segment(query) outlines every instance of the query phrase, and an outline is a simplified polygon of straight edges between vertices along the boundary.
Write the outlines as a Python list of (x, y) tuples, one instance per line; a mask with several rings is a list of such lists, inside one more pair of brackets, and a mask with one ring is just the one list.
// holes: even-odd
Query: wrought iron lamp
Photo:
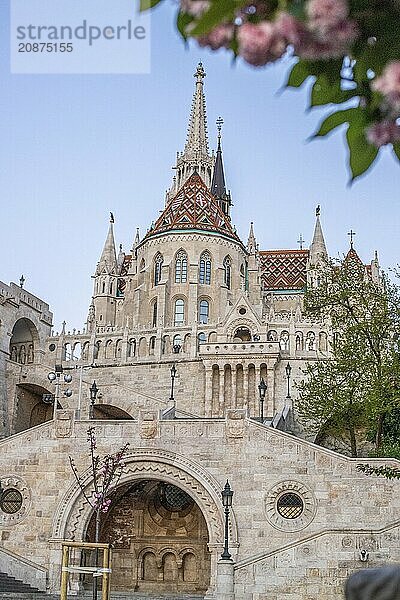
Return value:
[(222, 500), (222, 504), (224, 508), (225, 512), (225, 518), (224, 541), (224, 550), (220, 557), (223, 559), (228, 560), (231, 558), (231, 554), (229, 552), (229, 515), (232, 504), (233, 491), (230, 486), (229, 481), (227, 480), (224, 488), (221, 493)]

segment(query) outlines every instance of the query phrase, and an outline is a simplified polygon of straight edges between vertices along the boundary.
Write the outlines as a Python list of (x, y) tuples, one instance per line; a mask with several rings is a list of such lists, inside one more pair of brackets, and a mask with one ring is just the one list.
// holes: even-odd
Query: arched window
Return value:
[(201, 300), (199, 304), (199, 323), (202, 324), (207, 324), (209, 319), (209, 302), (206, 300)]
[(174, 316), (174, 325), (183, 325), (184, 323), (184, 300), (182, 299), (178, 299), (175, 301)]
[(269, 330), (267, 334), (267, 341), (277, 341), (277, 332), (274, 330)]
[(224, 260), (223, 262), (224, 272), (224, 283), (229, 290), (231, 287), (231, 259), (228, 255)]
[(174, 336), (173, 341), (173, 352), (177, 355), (180, 351), (182, 347), (182, 338), (180, 334), (178, 334)]
[(328, 340), (326, 332), (320, 332), (319, 337), (319, 350), (325, 352), (327, 351), (328, 347)]
[(145, 270), (145, 261), (143, 257), (141, 260), (139, 269), (141, 272)]
[(202, 284), (210, 285), (211, 281), (211, 255), (207, 252), (203, 252), (200, 257), (199, 278), (199, 283)]
[(288, 331), (282, 331), (280, 337), (280, 347), (282, 351), (288, 351), (289, 349), (289, 335)]
[(150, 355), (154, 355), (154, 353), (156, 342), (156, 338), (157, 337), (153, 336), (150, 338), (149, 347), (149, 353)]
[(154, 303), (153, 301), (152, 319), (152, 326), (155, 327), (157, 326), (158, 306), (157, 308), (157, 299), (155, 299)]
[(303, 349), (303, 336), (302, 332), (296, 332), (296, 351), (302, 351)]
[(315, 333), (311, 331), (310, 330), (307, 334), (306, 339), (306, 350), (310, 351), (314, 351), (315, 349)]
[(175, 283), (187, 283), (187, 255), (182, 249), (176, 254), (175, 265)]
[(161, 280), (162, 267), (163, 263), (163, 257), (160, 252), (155, 256), (154, 263), (154, 284), (155, 286), (159, 284)]

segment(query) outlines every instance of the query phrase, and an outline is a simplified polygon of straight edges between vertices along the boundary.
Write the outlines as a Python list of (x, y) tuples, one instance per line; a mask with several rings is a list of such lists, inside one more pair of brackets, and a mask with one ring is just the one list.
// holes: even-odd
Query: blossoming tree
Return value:
[[(95, 542), (98, 543), (100, 536), (101, 516), (108, 512), (111, 502), (110, 496), (120, 480), (125, 464), (125, 456), (128, 450), (129, 443), (126, 444), (113, 454), (108, 454), (101, 458), (96, 453), (96, 449), (97, 445), (94, 427), (89, 427), (88, 432), (88, 439), (90, 450), (90, 472), (92, 481), (91, 485), (88, 489), (86, 473), (80, 475), (73, 458), (69, 457), (70, 465), (76, 480), (86, 501), (93, 509), (96, 515), (95, 524)], [(93, 599), (97, 598), (97, 579), (95, 576), (93, 588)], [(98, 551), (96, 551), (96, 567), (98, 562)]]
[[(310, 107), (329, 105), (333, 110), (322, 122), (313, 137), (325, 136), (341, 125), (346, 124), (350, 167), (352, 180), (361, 175), (372, 165), (382, 147), (390, 144), (396, 157), (400, 160), (400, 26), (400, 0), (180, 0), (176, 26), (184, 38), (195, 38), (200, 46), (209, 46), (213, 51), (225, 47), (254, 67), (262, 67), (290, 53), (298, 59), (287, 79), (287, 87), (299, 87), (311, 77), (313, 81), (310, 97)], [(141, 9), (152, 8), (164, 0), (141, 0)]]

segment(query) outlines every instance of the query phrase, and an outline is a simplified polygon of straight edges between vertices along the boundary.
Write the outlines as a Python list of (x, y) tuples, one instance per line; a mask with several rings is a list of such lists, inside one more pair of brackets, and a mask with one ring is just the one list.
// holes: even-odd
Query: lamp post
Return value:
[(224, 538), (224, 550), (221, 556), (222, 559), (227, 560), (231, 559), (231, 554), (229, 552), (229, 514), (232, 503), (233, 492), (227, 479), (224, 489), (221, 491), (222, 503), (225, 510), (225, 515)]
[(292, 368), (288, 361), (285, 369), (287, 381), (287, 394), (286, 398), (289, 399), (291, 398), (290, 391), (290, 379)]
[[(50, 382), (55, 384), (55, 394), (46, 393), (42, 395), (42, 400), (47, 404), (53, 404), (53, 417), (55, 420), (57, 412), (61, 381), (60, 380), (63, 369), (62, 365), (55, 365), (55, 370), (49, 373), (48, 373), (47, 377)], [(68, 384), (72, 382), (72, 376), (69, 374), (65, 374), (63, 378), (65, 383)], [(64, 392), (64, 396), (71, 397), (73, 393), (71, 389), (67, 388)]]
[(94, 417), (94, 407), (99, 389), (98, 388), (96, 384), (95, 379), (89, 389), (90, 391), (90, 399), (89, 418), (92, 420)]
[(261, 378), (260, 383), (258, 387), (259, 391), (260, 405), (260, 422), (263, 423), (264, 419), (264, 402), (266, 394), (267, 386), (267, 385), (264, 380), (264, 378)]
[(177, 370), (175, 366), (175, 364), (173, 364), (170, 370), (171, 378), (171, 394), (169, 400), (172, 402), (174, 402), (174, 382), (176, 375)]

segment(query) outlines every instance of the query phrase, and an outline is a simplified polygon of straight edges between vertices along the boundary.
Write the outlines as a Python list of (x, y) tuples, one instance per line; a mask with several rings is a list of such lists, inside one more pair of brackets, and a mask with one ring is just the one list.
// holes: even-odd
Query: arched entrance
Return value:
[(38, 332), (33, 322), (26, 318), (19, 318), (16, 322), (13, 328), (10, 343), (10, 360), (22, 364), (34, 363), (35, 358), (35, 350), (37, 350), (38, 338), (39, 340)]
[[(13, 427), (13, 433), (17, 433), (48, 421), (52, 419), (54, 407), (52, 402), (47, 403), (43, 401), (43, 395), (50, 395), (48, 390), (39, 385), (26, 383), (16, 385), (16, 402)], [(58, 409), (63, 408), (58, 401)]]
[[(180, 488), (168, 482), (152, 479), (144, 479), (122, 485), (117, 491), (109, 511), (103, 518), (100, 540), (113, 544), (113, 570), (112, 583), (113, 589), (124, 590), (135, 590), (157, 594), (170, 593), (188, 593), (205, 592), (210, 585), (210, 554), (208, 547), (209, 536), (205, 519), (199, 507), (190, 495)], [(88, 524), (86, 536), (88, 541), (94, 541), (94, 514)]]
[(248, 327), (243, 326), (238, 328), (237, 328), (234, 334), (234, 341), (236, 342), (240, 341), (245, 342), (250, 342), (252, 338), (251, 333)]

